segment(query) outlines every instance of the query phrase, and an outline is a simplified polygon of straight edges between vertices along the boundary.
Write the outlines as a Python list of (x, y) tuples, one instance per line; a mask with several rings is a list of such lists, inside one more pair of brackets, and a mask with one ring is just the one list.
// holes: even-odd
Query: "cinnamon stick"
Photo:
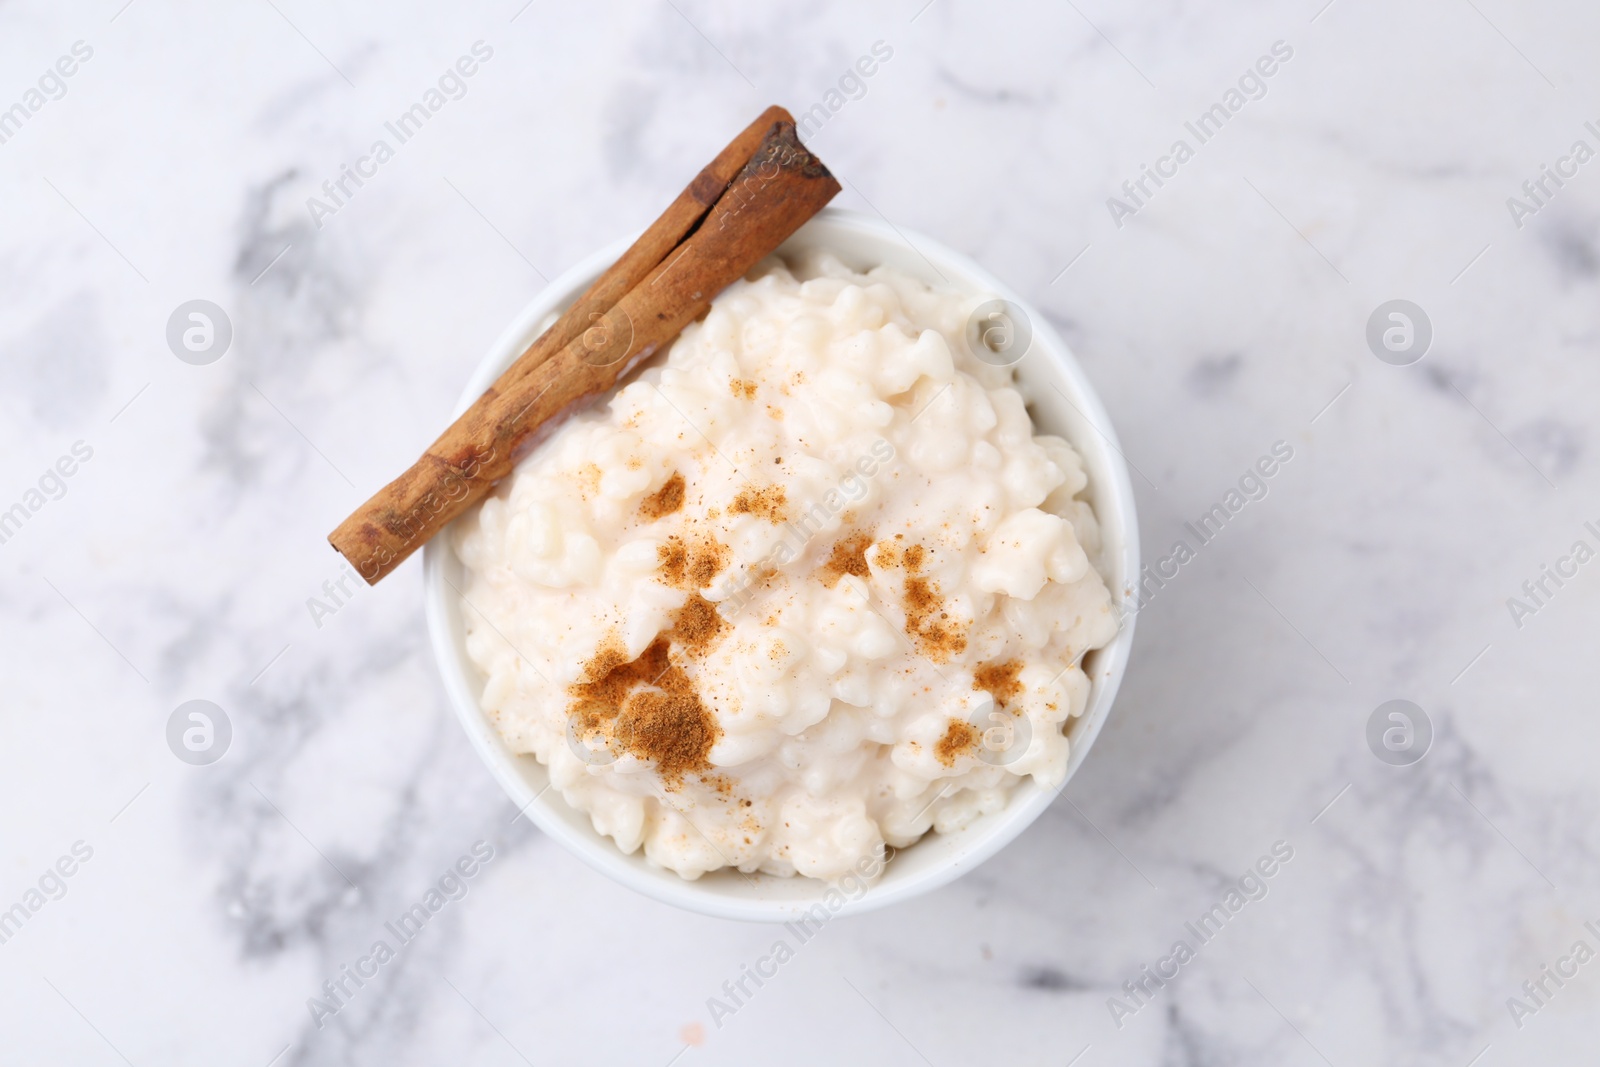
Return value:
[(483, 404), (499, 390), (550, 357), (595, 322), (665, 258), (702, 219), (754, 153), (773, 125), (780, 121), (794, 122), (792, 115), (783, 107), (771, 106), (738, 135), (696, 177), (611, 267), (606, 270), (504, 373), (476, 404)]
[(566, 343), (540, 361), (527, 361), (518, 374), (507, 373), (433, 444), (420, 460), (345, 520), (328, 538), (369, 584), (378, 582), (444, 526), (478, 500), (565, 417), (611, 387), (637, 365), (670, 343), (688, 323), (707, 311), (713, 297), (773, 251), (841, 189), (827, 168), (799, 142), (793, 122), (784, 117), (771, 125), (751, 157), (703, 215), (696, 228), (605, 311), (590, 310)]

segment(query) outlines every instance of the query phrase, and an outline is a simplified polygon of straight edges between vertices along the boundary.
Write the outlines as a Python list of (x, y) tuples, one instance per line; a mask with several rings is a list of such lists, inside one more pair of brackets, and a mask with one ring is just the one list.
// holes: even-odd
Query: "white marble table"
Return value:
[[(689, 0), (618, 5), (122, 1), (0, 4), (0, 109), (17, 104), (0, 153), (0, 510), (20, 505), (0, 549), (4, 698), (0, 715), (0, 908), (22, 905), (0, 950), (0, 1064), (762, 1063), (1154, 1065), (1575, 1064), (1594, 1062), (1600, 965), (1569, 956), (1576, 941), (1600, 949), (1595, 629), (1600, 563), (1562, 563), (1577, 540), (1599, 548), (1595, 401), (1600, 392), (1600, 164), (1571, 156), (1575, 140), (1600, 149), (1600, 9), (1574, 0), (1210, 4), (793, 4), (770, 10)], [(651, 217), (725, 138), (770, 101), (806, 110), (879, 41), (893, 54), (811, 137), (847, 186), (839, 200), (967, 251), (1046, 310), (1100, 386), (1135, 469), (1147, 559), (1156, 560), (1282, 440), (1294, 456), (1149, 603), (1114, 719), (1061, 802), (982, 870), (919, 902), (830, 926), (720, 1027), (706, 1003), (770, 946), (773, 930), (685, 915), (609, 884), (514, 816), (446, 708), (425, 641), (417, 564), (314, 619), (306, 604), (340, 575), (325, 532), (435, 434), (481, 350), (549, 276)], [(494, 852), (454, 902), (319, 1027), (306, 1004), (478, 840)], [(329, 212), (307, 207), (479, 40), (492, 52), (441, 108)], [(1368, 315), (1396, 297), (1422, 306), (1435, 335), (1421, 362), (1390, 366), (1368, 350)], [(222, 706), (234, 735), (220, 763), (186, 766), (166, 744), (168, 716), (194, 698)], [(1434, 732), (1421, 762), (1386, 766), (1367, 746), (1367, 719), (1391, 698), (1419, 704)], [(168, 350), (168, 317), (195, 298), (224, 308), (234, 335), (221, 360), (190, 366)], [(1293, 855), (1204, 945), (1186, 930), (1278, 841)], [(1165, 985), (1135, 999), (1123, 990), (1185, 939), (1196, 951)], [(1281, 40), (1289, 56), (1228, 106), (1230, 88)], [(1147, 163), (1170, 176), (1128, 197)]]

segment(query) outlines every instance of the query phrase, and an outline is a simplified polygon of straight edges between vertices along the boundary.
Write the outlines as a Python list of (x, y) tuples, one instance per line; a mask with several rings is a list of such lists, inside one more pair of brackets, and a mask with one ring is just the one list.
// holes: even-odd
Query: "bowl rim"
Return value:
[[(1098, 453), (1102, 472), (1093, 485), (1096, 513), (1103, 533), (1109, 528), (1108, 515), (1115, 513), (1121, 524), (1121, 581), (1108, 583), (1121, 623), (1111, 641), (1096, 652), (1096, 675), (1071, 747), (1065, 776), (1059, 787), (1045, 787), (1030, 777), (1015, 785), (1005, 809), (984, 818), (984, 833), (971, 839), (945, 863), (891, 882), (887, 874), (859, 897), (829, 908), (829, 916), (863, 913), (933, 891), (977, 867), (1015, 839), (1060, 795), (1081, 766), (1108, 719), (1128, 663), (1138, 613), (1130, 608), (1140, 565), (1137, 514), (1127, 465), (1108, 412), (1070, 349), (1040, 312), (974, 261), (935, 240), (864, 213), (829, 207), (800, 229), (832, 226), (897, 246), (936, 267), (948, 268), (971, 284), (951, 287), (990, 292), (1022, 309), (1031, 323), (1034, 344), (1051, 361), (1074, 396), (1065, 398), (1104, 440), (1103, 444), (1069, 439), (1079, 454)], [(816, 879), (815, 899), (754, 899), (708, 891), (708, 877), (687, 881), (668, 869), (641, 865), (642, 849), (628, 855), (584, 819), (579, 830), (556, 811), (574, 812), (559, 794), (547, 798), (551, 785), (535, 793), (516, 766), (534, 756), (511, 754), (481, 708), (469, 678), (478, 672), (453, 636), (451, 610), (458, 610), (446, 572), (453, 523), (437, 533), (424, 548), (424, 596), (430, 643), (446, 694), (472, 745), (518, 809), (540, 829), (598, 872), (651, 898), (711, 917), (776, 923), (797, 918), (821, 901), (830, 884)], [(564, 308), (637, 239), (635, 233), (599, 248), (550, 281), (495, 339), (475, 367), (451, 415), (457, 418), (523, 350), (547, 316)], [(1113, 545), (1104, 544), (1102, 554), (1110, 569)]]

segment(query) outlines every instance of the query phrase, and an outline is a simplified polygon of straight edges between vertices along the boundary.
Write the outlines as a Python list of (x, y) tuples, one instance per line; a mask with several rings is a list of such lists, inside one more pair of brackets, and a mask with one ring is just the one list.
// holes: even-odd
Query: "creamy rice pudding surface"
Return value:
[(1096, 563), (1101, 543), (1079, 455), (1061, 438), (1036, 434), (1009, 371), (972, 358), (961, 337), (978, 296), (937, 291), (889, 267), (858, 274), (827, 253), (785, 262), (772, 258), (718, 296), (709, 313), (604, 404), (571, 419), (458, 525), (454, 547), (469, 573), (462, 604), (469, 654), (487, 678), (481, 706), (514, 751), (536, 755), (565, 799), (622, 847), (690, 879), (721, 867), (835, 879), (864, 858), (1001, 809), (1024, 776), (1057, 786), (1067, 770), (1066, 719), (1082, 713), (1090, 685), (1077, 660), (1116, 634), (1115, 612)]

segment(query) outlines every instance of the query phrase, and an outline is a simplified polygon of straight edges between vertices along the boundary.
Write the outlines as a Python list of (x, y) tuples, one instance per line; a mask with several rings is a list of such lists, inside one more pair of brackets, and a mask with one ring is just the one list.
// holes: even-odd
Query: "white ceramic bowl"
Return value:
[[(1089, 478), (1088, 494), (1102, 526), (1108, 583), (1118, 604), (1129, 602), (1140, 567), (1133, 491), (1108, 415), (1077, 361), (1043, 316), (970, 259), (918, 234), (904, 234), (872, 216), (828, 208), (796, 233), (779, 252), (825, 247), (858, 270), (885, 263), (933, 284), (997, 295), (1022, 308), (1031, 321), (1033, 344), (1015, 370), (1039, 430), (1065, 436), (1083, 456)], [(425, 597), (432, 645), (449, 698), (474, 746), (518, 807), (544, 831), (602, 873), (653, 898), (708, 915), (742, 920), (789, 921), (821, 901), (829, 886), (813, 879), (751, 876), (724, 870), (690, 881), (648, 863), (641, 850), (630, 856), (593, 829), (588, 815), (569, 807), (549, 785), (546, 769), (532, 756), (513, 754), (481, 711), (479, 698), (486, 680), (466, 653), (457, 586), (464, 586), (464, 574), (445, 530), (425, 549)], [(873, 888), (840, 904), (835, 893), (828, 914), (859, 913), (926, 893), (968, 872), (1013, 840), (1051, 803), (1057, 792), (1026, 780), (1016, 788), (1006, 808), (949, 835), (932, 834), (895, 856)], [(595, 253), (550, 283), (499, 337), (475, 369), (456, 408), (457, 415), (476, 399), (531, 342), (546, 318), (563, 309), (631, 244), (631, 237)], [(1130, 653), (1134, 617), (1130, 612), (1114, 641), (1083, 660), (1092, 685), (1085, 712), (1067, 727), (1071, 745), (1068, 778), (1082, 764), (1108, 716)]]

